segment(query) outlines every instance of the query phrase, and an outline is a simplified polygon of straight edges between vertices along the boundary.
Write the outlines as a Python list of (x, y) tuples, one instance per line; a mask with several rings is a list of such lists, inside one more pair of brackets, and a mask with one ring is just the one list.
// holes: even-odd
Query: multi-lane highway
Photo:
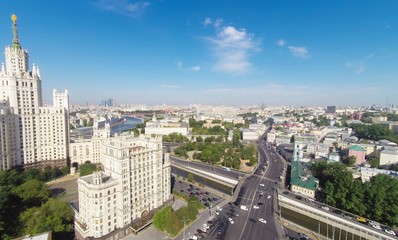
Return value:
[(216, 227), (217, 231), (212, 231), (207, 239), (229, 239), (233, 240), (265, 239), (279, 239), (278, 233), (276, 227), (273, 217), (275, 199), (278, 182), (283, 167), (281, 163), (277, 158), (273, 149), (268, 147), (263, 141), (259, 141), (258, 148), (260, 156), (260, 161), (258, 166), (253, 175), (247, 177), (244, 181), (240, 189), (239, 193), (235, 202), (224, 206), (223, 210), (219, 213)]

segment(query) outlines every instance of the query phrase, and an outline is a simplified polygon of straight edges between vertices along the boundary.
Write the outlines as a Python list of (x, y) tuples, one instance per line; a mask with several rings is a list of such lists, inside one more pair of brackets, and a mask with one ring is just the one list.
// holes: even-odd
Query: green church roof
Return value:
[(319, 180), (316, 178), (312, 176), (308, 176), (306, 175), (305, 166), (303, 162), (295, 160), (294, 159), (291, 163), (291, 175), (290, 184), (293, 185), (299, 186), (305, 188), (315, 191), (317, 188), (319, 184)]

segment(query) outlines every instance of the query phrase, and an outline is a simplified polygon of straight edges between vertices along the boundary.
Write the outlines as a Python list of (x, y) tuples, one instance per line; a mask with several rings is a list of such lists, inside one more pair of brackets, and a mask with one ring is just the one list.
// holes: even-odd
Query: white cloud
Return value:
[(363, 73), (366, 69), (365, 65), (368, 61), (369, 60), (374, 57), (374, 55), (373, 53), (360, 60), (362, 61), (356, 62), (346, 62), (345, 65), (347, 68), (352, 69), (353, 69), (355, 73), (359, 74)]
[(105, 10), (115, 12), (119, 14), (126, 15), (132, 17), (138, 17), (149, 5), (150, 7), (150, 2), (141, 1), (121, 0), (97, 0), (96, 3), (99, 7)]
[(218, 28), (219, 27), (222, 25), (223, 21), (223, 20), (219, 18), (220, 19), (216, 19), (214, 22), (214, 27)]
[(284, 46), (286, 43), (287, 42), (283, 39), (279, 39), (276, 43), (278, 46), (283, 47), (284, 47)]
[(293, 46), (288, 46), (288, 48), (292, 55), (299, 58), (307, 59), (309, 57), (309, 53), (306, 47), (304, 46), (297, 47)]
[(196, 72), (201, 70), (201, 67), (198, 65), (191, 67), (190, 70)]
[(205, 19), (203, 23), (205, 26), (212, 24), (212, 19), (209, 17), (205, 18)]
[(249, 71), (252, 64), (249, 60), (249, 56), (260, 51), (260, 40), (255, 38), (254, 34), (247, 32), (245, 28), (238, 29), (233, 26), (226, 26), (222, 27), (216, 27), (217, 32), (216, 36), (207, 38), (211, 44), (212, 49), (213, 53), (217, 60), (212, 70), (222, 72), (232, 75), (238, 75), (246, 73)]
[(184, 64), (180, 61), (179, 61), (176, 63), (178, 70), (185, 71), (197, 72), (201, 70), (201, 67), (198, 65), (193, 66), (188, 68), (184, 68), (183, 65)]
[(221, 18), (215, 19), (213, 20), (212, 18), (208, 17), (207, 16), (203, 22), (203, 25), (207, 26), (213, 24), (213, 26), (217, 28), (221, 26), (223, 21)]

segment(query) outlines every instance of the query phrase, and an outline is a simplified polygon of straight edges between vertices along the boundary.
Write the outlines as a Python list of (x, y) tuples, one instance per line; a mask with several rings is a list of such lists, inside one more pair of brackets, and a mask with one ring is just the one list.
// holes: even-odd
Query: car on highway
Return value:
[(299, 233), (299, 235), (301, 238), (299, 239), (309, 239), (309, 237), (305, 234), (303, 233)]
[(259, 218), (259, 221), (262, 223), (266, 224), (266, 220), (262, 218)]
[(355, 217), (349, 214), (343, 213), (342, 216), (348, 219), (352, 219)]
[(253, 209), (259, 209), (259, 206), (255, 205), (254, 204)]
[(383, 230), (382, 229), (379, 223), (378, 222), (370, 221), (367, 223), (372, 227), (379, 230)]
[(384, 231), (389, 234), (395, 236), (396, 236), (396, 234), (392, 229), (388, 227), (384, 227)]
[(244, 205), (242, 205), (241, 204), (240, 209), (247, 211), (248, 211), (248, 207)]
[(228, 218), (229, 222), (232, 224), (234, 224), (234, 222), (232, 218)]
[(361, 217), (356, 217), (356, 219), (358, 222), (365, 223), (367, 222), (365, 218)]
[(328, 211), (329, 211), (329, 207), (325, 206), (321, 206), (322, 209)]

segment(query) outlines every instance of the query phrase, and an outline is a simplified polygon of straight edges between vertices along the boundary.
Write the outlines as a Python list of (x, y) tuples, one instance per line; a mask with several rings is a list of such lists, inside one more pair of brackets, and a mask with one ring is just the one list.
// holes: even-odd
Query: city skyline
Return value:
[(54, 4), (47, 0), (36, 2), (24, 2), (17, 0), (3, 3), (0, 21), (0, 45), (11, 45), (12, 33), (10, 17), (14, 12), (18, 17), (19, 37), (22, 47), (28, 49), (31, 57), (30, 62), (40, 66), (45, 103), (51, 101), (50, 90), (55, 87), (69, 89), (71, 103), (78, 104), (97, 102), (112, 95), (118, 103), (135, 104), (164, 104), (182, 105), (191, 103), (236, 105), (255, 104), (278, 105), (379, 105), (398, 104), (398, 97), (396, 93), (398, 72), (394, 63), (398, 56), (398, 49), (396, 45), (398, 17), (393, 12), (398, 3), (389, 1), (371, 3), (335, 1), (328, 2), (268, 1), (241, 2), (183, 1), (139, 1), (117, 0), (67, 1)]

